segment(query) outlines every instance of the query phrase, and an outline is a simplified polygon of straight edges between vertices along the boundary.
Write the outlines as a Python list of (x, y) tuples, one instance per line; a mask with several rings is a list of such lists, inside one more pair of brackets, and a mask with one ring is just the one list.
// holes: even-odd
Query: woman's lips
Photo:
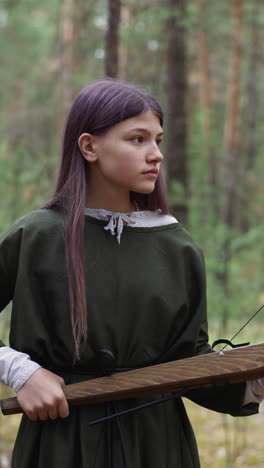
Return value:
[(150, 170), (143, 173), (143, 174), (147, 176), (147, 177), (151, 177), (156, 178), (158, 175), (158, 170), (156, 169), (152, 169)]

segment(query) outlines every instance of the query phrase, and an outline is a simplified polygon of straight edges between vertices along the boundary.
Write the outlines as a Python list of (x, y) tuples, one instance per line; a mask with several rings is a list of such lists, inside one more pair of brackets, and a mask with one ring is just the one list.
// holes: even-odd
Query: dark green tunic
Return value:
[[(105, 222), (85, 216), (85, 266), (87, 285), (89, 340), (82, 352), (80, 361), (73, 366), (74, 346), (71, 329), (63, 236), (63, 217), (57, 211), (39, 210), (19, 219), (2, 238), (0, 246), (0, 310), (13, 300), (10, 336), (10, 346), (31, 356), (33, 360), (63, 376), (68, 383), (90, 378), (91, 373), (100, 372), (99, 349), (109, 349), (116, 357), (116, 367), (132, 368), (160, 363), (211, 351), (208, 344), (206, 310), (204, 262), (200, 250), (180, 224), (146, 228), (124, 227), (120, 246), (115, 238), (103, 229)], [(165, 403), (113, 421), (89, 427), (88, 422), (106, 415), (110, 405), (81, 406), (71, 409), (69, 418), (43, 422), (32, 422), (23, 416), (13, 455), (12, 468), (111, 468), (196, 468), (200, 467), (195, 440), (181, 399)], [(255, 413), (257, 406), (242, 408), (244, 385), (235, 385), (215, 391), (201, 392), (192, 398), (208, 407), (235, 415)], [(158, 397), (116, 402), (114, 411), (125, 409)]]

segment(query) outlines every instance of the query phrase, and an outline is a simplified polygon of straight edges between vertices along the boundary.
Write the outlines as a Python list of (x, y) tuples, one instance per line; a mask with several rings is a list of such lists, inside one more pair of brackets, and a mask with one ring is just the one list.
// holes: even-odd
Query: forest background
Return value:
[[(264, 152), (263, 123), (264, 111), (263, 79), (264, 65), (264, 3), (259, 0), (244, 1), (240, 0), (126, 0), (47, 0), (42, 4), (33, 0), (2, 0), (0, 7), (1, 78), (0, 99), (1, 118), (0, 131), (0, 232), (4, 231), (16, 218), (39, 207), (50, 197), (58, 165), (64, 119), (75, 94), (89, 82), (108, 76), (132, 82), (149, 90), (157, 96), (165, 110), (165, 137), (162, 149), (165, 155), (165, 173), (171, 210), (187, 227), (204, 250), (208, 276), (208, 310), (211, 342), (218, 337), (232, 337), (243, 322), (264, 303), (264, 245), (263, 241), (264, 215), (263, 192)], [(263, 415), (235, 419), (205, 410), (187, 402), (188, 409), (196, 432), (203, 467), (257, 467), (264, 466), (262, 442)], [(13, 416), (0, 419), (0, 468), (9, 467), (11, 450), (20, 417)], [(264, 338), (262, 313), (240, 334), (239, 341), (262, 342)], [(7, 340), (10, 312), (8, 307), (1, 317), (1, 336)], [(9, 394), (6, 388), (2, 387), (1, 396)]]

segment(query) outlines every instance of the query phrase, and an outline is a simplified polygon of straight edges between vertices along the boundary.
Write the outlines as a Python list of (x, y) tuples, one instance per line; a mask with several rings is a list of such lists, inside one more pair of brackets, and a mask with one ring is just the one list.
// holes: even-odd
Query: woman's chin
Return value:
[(147, 194), (145, 195), (152, 193), (154, 191), (155, 187), (155, 183), (152, 184), (147, 186), (141, 187), (137, 187), (137, 189), (133, 189), (132, 191), (140, 194)]

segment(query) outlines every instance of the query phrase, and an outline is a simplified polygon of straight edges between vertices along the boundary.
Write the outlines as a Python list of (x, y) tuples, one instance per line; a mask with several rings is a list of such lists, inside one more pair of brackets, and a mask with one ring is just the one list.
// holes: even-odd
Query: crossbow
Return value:
[[(226, 344), (220, 351), (146, 367), (107, 375), (64, 386), (63, 389), (69, 405), (93, 404), (145, 396), (170, 393), (170, 396), (164, 396), (159, 400), (141, 406), (145, 407), (183, 395), (192, 390), (220, 385), (240, 383), (264, 377), (264, 343), (253, 345), (246, 343), (239, 345), (232, 345), (232, 339), (247, 325), (248, 321), (230, 341), (226, 340), (217, 340), (213, 345), (220, 342)], [(4, 415), (15, 414), (23, 412), (16, 397), (13, 397), (0, 401), (1, 410)], [(131, 410), (125, 411), (124, 414), (142, 408), (138, 406)], [(234, 348), (229, 350), (224, 349), (228, 343)], [(264, 304), (258, 311), (264, 307)]]

